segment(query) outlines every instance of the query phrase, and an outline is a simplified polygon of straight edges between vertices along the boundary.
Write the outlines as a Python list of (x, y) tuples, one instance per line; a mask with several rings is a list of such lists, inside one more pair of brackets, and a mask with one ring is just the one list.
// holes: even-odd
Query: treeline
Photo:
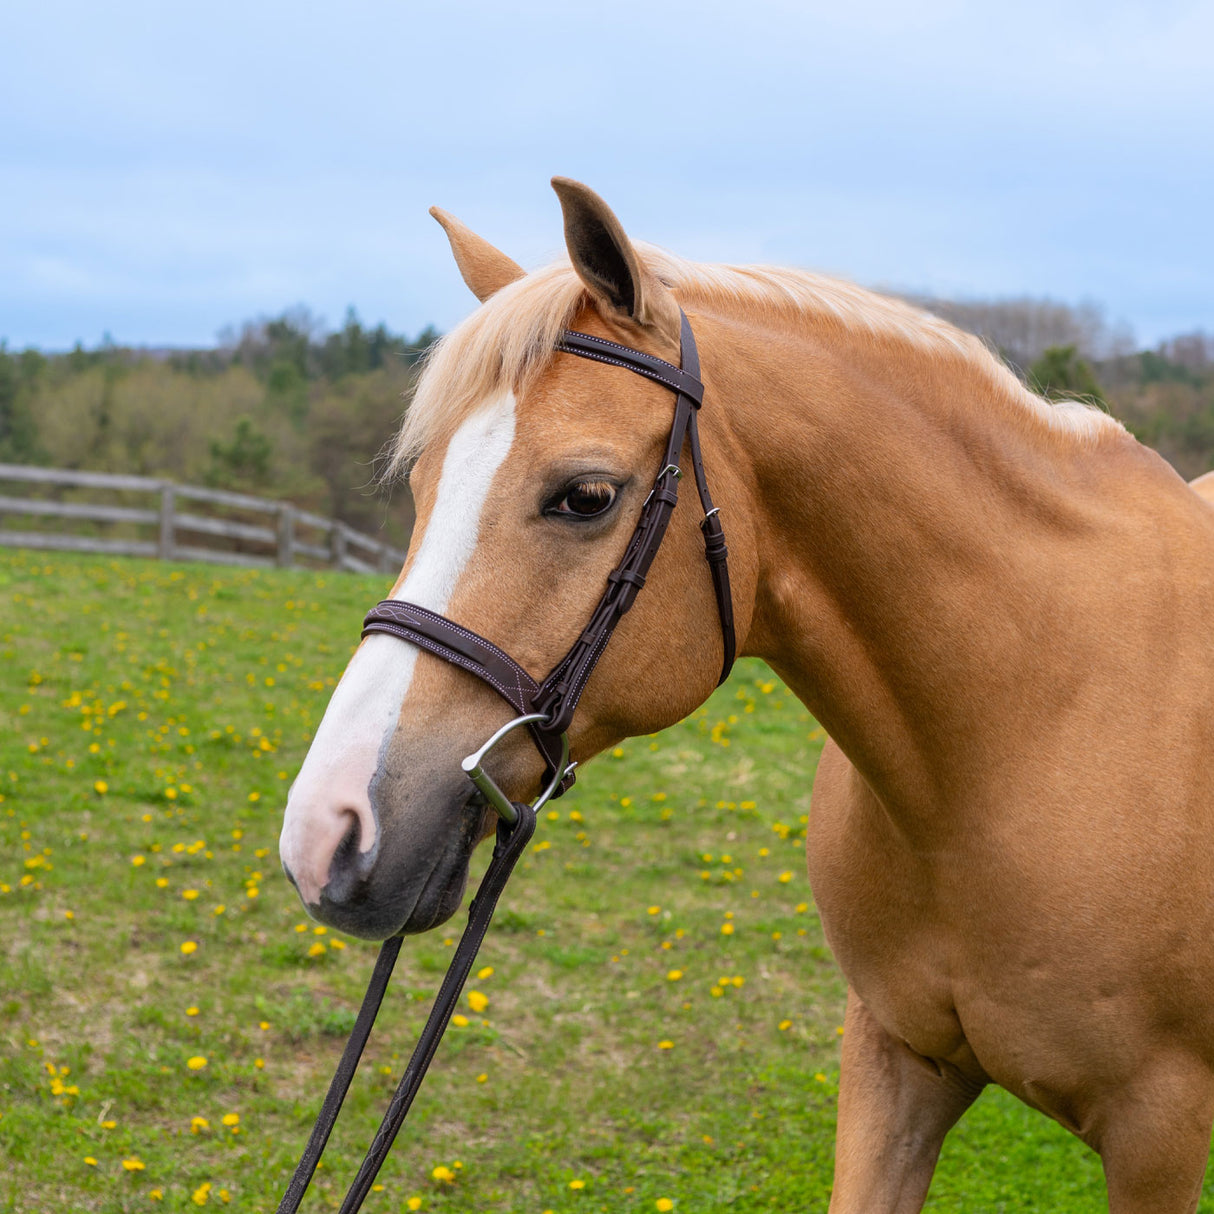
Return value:
[(418, 359), (438, 335), (430, 328), (411, 338), (364, 326), (352, 309), (339, 330), (328, 333), (306, 309), (297, 308), (275, 318), (258, 320), (221, 334), (217, 348), (187, 351), (130, 349), (105, 341), (97, 348), (50, 356), (31, 349), (12, 353), (0, 344), (0, 461), (141, 474), (283, 498), (399, 543), (406, 542), (413, 518), (407, 491), (386, 503), (377, 484), (375, 458), (396, 430), (411, 394)]
[[(378, 489), (374, 459), (393, 435), (412, 392), (418, 360), (437, 335), (431, 328), (411, 338), (363, 325), (352, 309), (338, 330), (329, 332), (305, 308), (224, 331), (216, 348), (189, 351), (129, 349), (108, 342), (58, 355), (0, 349), (0, 460), (150, 475), (279, 497), (403, 543), (413, 520), (407, 490), (386, 503)], [(919, 303), (983, 337), (1036, 389), (1050, 395), (1080, 395), (1095, 399), (1190, 478), (1214, 467), (1214, 336), (1199, 332), (1177, 337), (1150, 350), (1136, 349), (1128, 333), (1107, 327), (1098, 309), (1030, 299), (966, 302), (918, 299)]]

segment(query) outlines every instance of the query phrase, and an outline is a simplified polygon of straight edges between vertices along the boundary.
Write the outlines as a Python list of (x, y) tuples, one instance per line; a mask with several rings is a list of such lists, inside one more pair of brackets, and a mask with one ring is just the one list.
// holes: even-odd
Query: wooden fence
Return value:
[[(77, 551), (264, 567), (319, 566), (364, 573), (397, 571), (403, 563), (405, 552), (359, 532), (344, 523), (298, 509), (290, 503), (143, 477), (0, 463), (0, 485), (9, 490), (12, 482), (25, 486), (26, 497), (0, 495), (0, 546)], [(17, 530), (9, 525), (9, 519), (38, 520), (33, 529)]]

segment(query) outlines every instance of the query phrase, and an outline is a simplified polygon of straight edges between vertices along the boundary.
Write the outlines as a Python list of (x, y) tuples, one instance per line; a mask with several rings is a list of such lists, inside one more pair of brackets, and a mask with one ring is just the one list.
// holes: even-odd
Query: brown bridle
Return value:
[[(499, 814), (495, 852), (469, 910), (469, 919), (418, 1042), (365, 1159), (347, 1193), (339, 1214), (357, 1214), (407, 1115), (459, 997), (504, 886), (533, 833), (539, 806), (574, 782), (565, 734), (586, 684), (615, 627), (642, 588), (677, 501), (680, 457), (686, 441), (704, 515), (701, 525), (716, 597), (723, 641), (723, 660), (719, 683), (727, 677), (735, 659), (736, 644), (723, 529), (706, 483), (696, 420), (703, 396), (696, 345), (688, 319), (681, 313), (681, 368), (648, 354), (584, 333), (565, 330), (556, 350), (628, 369), (668, 387), (676, 393), (675, 412), (662, 464), (621, 561), (607, 577), (607, 587), (583, 632), (542, 683), (537, 683), (522, 666), (488, 640), (442, 616), (407, 602), (383, 600), (366, 616), (362, 636), (383, 633), (407, 641), (479, 677), (508, 701), (520, 716), (499, 729), (463, 766), (475, 786)], [(384, 942), (360, 1012), (302, 1156), (280, 1204), (277, 1214), (296, 1214), (339, 1113), (387, 987), (403, 939), (398, 935)], [(509, 801), (481, 767), (483, 758), (509, 731), (526, 724), (547, 766), (542, 793), (531, 806)]]
[(675, 410), (662, 464), (621, 561), (608, 575), (606, 588), (580, 637), (541, 683), (517, 662), (489, 640), (439, 614), (407, 602), (386, 599), (375, 606), (365, 618), (362, 636), (382, 633), (407, 641), (475, 675), (495, 690), (522, 716), (538, 717), (527, 724), (546, 766), (543, 784), (556, 784), (551, 795), (558, 795), (573, 783), (573, 772), (562, 757), (563, 739), (584, 689), (620, 618), (628, 611), (646, 579), (677, 501), (681, 453), (686, 442), (704, 516), (701, 525), (718, 608), (723, 644), (723, 659), (719, 682), (724, 682), (733, 664), (736, 648), (725, 539), (718, 512), (709, 495), (698, 434), (697, 416), (703, 397), (696, 343), (686, 315), (681, 312), (681, 368), (649, 354), (588, 334), (566, 329), (556, 346), (558, 351), (624, 368), (670, 388), (676, 395)]

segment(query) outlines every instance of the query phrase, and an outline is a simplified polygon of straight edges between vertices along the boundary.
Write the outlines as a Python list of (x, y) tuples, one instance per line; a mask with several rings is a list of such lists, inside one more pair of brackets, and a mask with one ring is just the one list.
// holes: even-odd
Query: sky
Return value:
[(68, 0), (6, 0), (0, 59), (0, 336), (10, 348), (84, 345), (213, 345), (221, 328), (302, 304), (336, 328), (352, 305), (364, 321), (412, 335), (430, 323), (447, 330), (474, 306), (427, 207), (444, 206), (528, 268), (552, 260), (564, 247), (552, 175), (578, 177), (606, 198), (630, 234), (699, 260), (797, 265), (871, 285), (957, 298), (1036, 297), (1099, 305), (1144, 344), (1214, 324), (1214, 0), (1019, 0), (1015, 5), (963, 0), (636, 0), (398, 1), (214, 0), (204, 5)]

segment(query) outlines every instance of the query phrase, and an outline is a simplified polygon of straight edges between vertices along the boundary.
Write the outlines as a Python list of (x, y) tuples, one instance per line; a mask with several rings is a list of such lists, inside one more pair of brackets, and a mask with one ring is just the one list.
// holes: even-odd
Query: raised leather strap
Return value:
[[(362, 637), (382, 632), (413, 644), (469, 672), (489, 685), (521, 715), (531, 712), (538, 685), (526, 670), (492, 642), (440, 615), (411, 603), (395, 600), (383, 600), (365, 616)], [(559, 736), (532, 730), (532, 735), (546, 763), (545, 784), (554, 776), (562, 754)], [(571, 774), (561, 790), (573, 783)]]
[(376, 632), (383, 632), (411, 642), (467, 670), (489, 684), (521, 714), (530, 710), (529, 706), (538, 686), (526, 671), (503, 651), (484, 638), (442, 616), (411, 603), (397, 600), (385, 600), (376, 605), (364, 620), (363, 636)]
[[(689, 367), (685, 360), (682, 367), (678, 367), (656, 356), (592, 335), (573, 330), (566, 330), (556, 344), (555, 350), (622, 367), (651, 379), (693, 400), (697, 408), (702, 404), (704, 388), (699, 378), (698, 356), (695, 356), (694, 367)], [(686, 333), (681, 334), (682, 355), (686, 359), (687, 345), (686, 334), (691, 332), (685, 315), (681, 314)]]

